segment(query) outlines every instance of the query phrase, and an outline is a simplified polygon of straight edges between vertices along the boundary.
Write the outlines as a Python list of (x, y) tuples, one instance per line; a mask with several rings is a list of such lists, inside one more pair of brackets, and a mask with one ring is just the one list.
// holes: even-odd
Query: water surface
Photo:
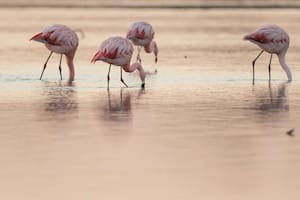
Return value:
[[(0, 199), (44, 200), (49, 199), (106, 199), (110, 200), (125, 199), (231, 199), (298, 199), (300, 179), (299, 119), (300, 115), (299, 69), (300, 29), (297, 22), (300, 18), (299, 10), (192, 10), (78, 9), (1, 9), (0, 56), (0, 112), (0, 163)], [(119, 67), (112, 68), (111, 91), (106, 91), (106, 74), (109, 67), (103, 63), (90, 64), (90, 59), (104, 39), (112, 35), (124, 35), (130, 23), (137, 20), (151, 21), (156, 30), (156, 39), (160, 49), (158, 64), (154, 64), (154, 56), (142, 54), (143, 65), (147, 72), (146, 89), (141, 91), (138, 74), (127, 74), (123, 76), (130, 88), (124, 88), (119, 80)], [(58, 54), (51, 59), (42, 81), (38, 79), (48, 52), (42, 45), (27, 40), (47, 24), (62, 23), (84, 31), (86, 37), (81, 39), (76, 60), (76, 80), (73, 85), (66, 84), (67, 68), (63, 67), (64, 81), (59, 81)], [(274, 56), (271, 82), (269, 82), (267, 68), (269, 57), (266, 53), (257, 63), (256, 82), (252, 85), (252, 71), (251, 62), (259, 52), (257, 46), (241, 40), (244, 35), (263, 23), (277, 23), (289, 31), (292, 43), (286, 58), (293, 72), (294, 81), (287, 84), (285, 75)], [(294, 136), (285, 134), (292, 129)], [(156, 67), (159, 73), (153, 73)]]

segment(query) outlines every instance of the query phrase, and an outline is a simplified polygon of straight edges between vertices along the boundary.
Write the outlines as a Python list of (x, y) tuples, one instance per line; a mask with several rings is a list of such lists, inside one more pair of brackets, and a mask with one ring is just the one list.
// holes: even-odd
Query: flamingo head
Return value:
[(137, 62), (135, 63), (134, 63), (131, 65), (129, 64), (122, 66), (123, 70), (127, 72), (132, 72), (136, 70), (138, 70), (140, 79), (141, 79), (142, 84), (141, 85), (142, 88), (146, 87), (145, 86), (145, 80), (146, 74), (141, 64), (142, 63)]

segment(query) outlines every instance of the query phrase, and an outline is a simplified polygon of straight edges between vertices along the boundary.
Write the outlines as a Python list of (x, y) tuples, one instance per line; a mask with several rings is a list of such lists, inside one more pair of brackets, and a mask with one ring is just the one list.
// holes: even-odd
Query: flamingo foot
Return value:
[(122, 78), (121, 77), (121, 81), (126, 87), (127, 89), (128, 87), (128, 86)]

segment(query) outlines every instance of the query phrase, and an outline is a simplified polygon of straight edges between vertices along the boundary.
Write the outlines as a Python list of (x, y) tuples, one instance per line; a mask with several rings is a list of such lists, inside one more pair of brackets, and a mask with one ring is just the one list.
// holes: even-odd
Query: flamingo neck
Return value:
[(66, 60), (69, 70), (69, 80), (67, 81), (72, 82), (74, 80), (75, 72), (73, 60), (74, 59), (74, 55), (66, 55)]
[(144, 47), (145, 52), (149, 53), (153, 52), (156, 58), (157, 61), (158, 52), (158, 48), (157, 45), (155, 41), (151, 41), (151, 43), (150, 43)]
[(292, 75), (289, 67), (286, 63), (285, 59), (286, 51), (282, 51), (282, 52), (278, 54), (279, 61), (282, 68), (286, 73), (287, 77), (288, 77), (288, 81), (292, 81)]
[(134, 70), (138, 70), (140, 78), (143, 84), (144, 82), (145, 84), (145, 72), (143, 68), (139, 62), (135, 62), (137, 63), (130, 64), (132, 65), (128, 64), (122, 67), (124, 70), (125, 71), (130, 73), (136, 71)]

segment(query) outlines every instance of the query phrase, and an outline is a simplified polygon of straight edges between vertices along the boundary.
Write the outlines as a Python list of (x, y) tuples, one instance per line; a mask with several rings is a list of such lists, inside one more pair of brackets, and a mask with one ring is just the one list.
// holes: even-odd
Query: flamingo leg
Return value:
[(138, 46), (138, 51), (137, 58), (137, 62), (141, 62), (140, 63), (142, 62), (140, 57), (140, 53), (142, 48), (142, 46)]
[(112, 111), (111, 101), (111, 97), (109, 89), (107, 92), (108, 92), (108, 101), (109, 107), (109, 111)]
[(62, 53), (60, 57), (59, 67), (60, 77), (62, 81), (62, 71), (61, 67), (62, 59)]
[(255, 64), (257, 60), (261, 55), (264, 51), (263, 49), (258, 55), (252, 62), (253, 70), (253, 83), (254, 85), (255, 75)]
[(122, 110), (123, 100), (123, 89), (121, 87), (120, 94), (120, 104)]
[(122, 75), (122, 67), (120, 67), (120, 80), (128, 89), (128, 85), (124, 82)]
[(109, 66), (109, 70), (107, 76), (107, 90), (109, 90), (109, 86), (110, 76), (111, 64)]
[(272, 53), (270, 58), (268, 70), (269, 70), (269, 82), (271, 79), (271, 67), (272, 55), (273, 55)]
[(270, 80), (268, 84), (269, 88), (269, 93), (271, 104), (273, 104), (273, 96), (271, 84), (271, 82)]
[(49, 55), (44, 64), (42, 72), (40, 76), (40, 80), (41, 80), (44, 72), (47, 66), (47, 64), (50, 58), (53, 53), (53, 51), (51, 51)]

